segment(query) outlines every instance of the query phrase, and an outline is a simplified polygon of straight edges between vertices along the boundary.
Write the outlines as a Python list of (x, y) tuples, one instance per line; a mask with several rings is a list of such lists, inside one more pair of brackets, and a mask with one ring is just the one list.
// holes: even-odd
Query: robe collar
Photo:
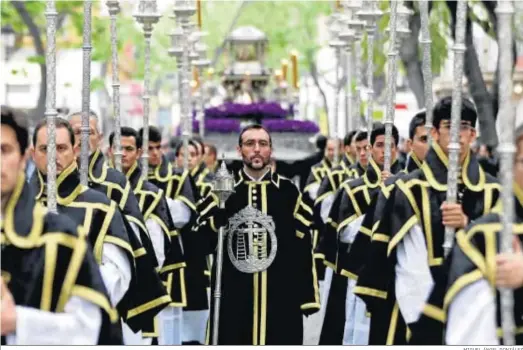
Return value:
[[(73, 202), (77, 197), (80, 194), (87, 190), (87, 187), (82, 186), (80, 183), (80, 178), (76, 162), (73, 162), (70, 166), (63, 170), (56, 180), (56, 189), (57, 203), (61, 205), (66, 206)], [(35, 198), (38, 200), (47, 200), (47, 193), (46, 175), (42, 174), (38, 169), (33, 177), (33, 180), (36, 184), (35, 188), (37, 192)]]
[(406, 168), (405, 168), (407, 173), (411, 173), (421, 168), (422, 164), (422, 160), (421, 162), (414, 153), (415, 152), (410, 152), (408, 156), (408, 158)]
[(197, 178), (206, 168), (206, 166), (204, 162), (202, 161), (190, 172), (192, 177), (195, 178)]
[(328, 158), (324, 157), (321, 162), (321, 165), (323, 168), (330, 169), (332, 168), (332, 163)]
[[(439, 191), (446, 192), (447, 190), (448, 163), (449, 161), (447, 156), (436, 142), (433, 142), (431, 147), (428, 152), (425, 161), (421, 167), (425, 177), (432, 188)], [(475, 156), (469, 152), (465, 159), (460, 172), (458, 181), (463, 183), (470, 191), (479, 192), (484, 189), (485, 179), (485, 173), (481, 168)]]
[(168, 182), (172, 179), (173, 169), (172, 164), (168, 161), (164, 154), (161, 157), (161, 163), (157, 166), (153, 167), (149, 165), (148, 178), (150, 180), (155, 180), (159, 182)]
[(4, 238), (8, 244), (12, 244), (20, 248), (30, 248), (35, 247), (38, 243), (38, 237), (42, 234), (44, 227), (44, 217), (47, 213), (47, 209), (39, 203), (35, 203), (34, 194), (31, 190), (30, 185), (26, 182), (25, 173), (20, 173), (14, 190), (6, 205), (5, 214), (2, 218), (1, 223), (2, 230), (5, 235), (2, 239), (2, 244), (4, 244)]
[[(109, 166), (106, 164), (105, 158), (100, 149), (98, 149), (92, 153), (89, 159), (89, 165), (88, 172), (89, 180), (99, 184), (105, 181), (107, 176), (107, 170)], [(80, 169), (81, 163), (78, 163), (78, 168)]]
[(351, 165), (355, 164), (355, 162), (353, 158), (352, 158), (348, 152), (345, 152), (342, 159), (341, 165), (343, 168), (348, 169)]
[(269, 169), (260, 180), (253, 180), (245, 171), (243, 167), (238, 173), (238, 180), (235, 185), (236, 186), (244, 182), (248, 184), (251, 183), (265, 183), (272, 182), (278, 189), (280, 186), (280, 178), (277, 173), (273, 172), (272, 169)]
[(523, 190), (520, 186), (515, 183), (513, 185), (515, 197), (515, 203), (516, 217), (518, 221), (523, 221)]
[(135, 162), (131, 167), (127, 173), (125, 175), (129, 182), (130, 182), (131, 186), (133, 189), (133, 191), (137, 191), (141, 189), (144, 180), (142, 174), (142, 170), (140, 166), (139, 167), (138, 162)]

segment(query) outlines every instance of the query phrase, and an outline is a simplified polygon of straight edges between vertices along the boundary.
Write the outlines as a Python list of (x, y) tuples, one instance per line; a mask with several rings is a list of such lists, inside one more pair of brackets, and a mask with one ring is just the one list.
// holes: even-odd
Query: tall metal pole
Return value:
[(433, 101), (432, 78), (431, 48), (431, 39), (429, 25), (429, 4), (428, 0), (419, 0), (419, 6), (421, 18), (421, 34), (420, 43), (422, 47), (422, 70), (424, 82), (424, 92), (426, 115), (426, 122), (425, 126), (428, 134), (429, 145), (431, 141), (431, 134), (433, 115)]
[(91, 42), (92, 3), (91, 0), (84, 1), (83, 15), (84, 19), (83, 26), (83, 62), (82, 85), (82, 105), (81, 128), (81, 146), (80, 169), (80, 181), (83, 186), (88, 186), (88, 168), (90, 151), (89, 142), (89, 136), (90, 130), (89, 126), (90, 114), (90, 91), (91, 69), (91, 53), (92, 49)]
[(118, 50), (117, 16), (120, 11), (119, 0), (108, 0), (106, 3), (110, 16), (110, 29), (111, 41), (112, 63), (112, 83), (113, 95), (112, 99), (113, 105), (113, 115), (115, 123), (114, 134), (113, 150), (115, 157), (115, 166), (118, 171), (122, 171), (122, 161), (121, 138), (121, 127), (120, 104), (120, 92), (119, 73)]
[(360, 126), (362, 122), (361, 113), (361, 94), (364, 89), (363, 83), (362, 70), (362, 45), (363, 33), (365, 22), (357, 19), (354, 19), (350, 21), (349, 27), (354, 30), (355, 39), (354, 50), (354, 64), (356, 85), (354, 97), (354, 105), (353, 112), (355, 113), (356, 127)]
[(346, 80), (347, 80), (344, 92), (345, 94), (345, 123), (347, 132), (354, 130), (354, 124), (352, 98), (353, 100), (352, 87), (352, 81), (353, 77), (352, 72), (353, 69), (352, 64), (352, 59), (353, 51), (352, 47), (354, 40), (354, 33), (352, 29), (347, 29), (339, 33), (339, 36), (338, 36), (341, 41), (345, 42), (345, 68)]
[[(462, 90), (463, 68), (464, 53), (466, 48), (464, 44), (465, 36), (465, 30), (467, 11), (467, 0), (458, 0), (457, 5), (455, 35), (453, 50), (454, 51), (453, 84), (451, 114), (451, 122), (449, 150), (449, 167), (448, 172), (446, 202), (454, 204), (457, 202), (457, 195), (460, 149), (459, 138), (460, 132), (462, 101)], [(445, 229), (445, 238), (443, 246), (446, 258), (452, 249), (455, 231), (455, 229), (447, 226)]]
[(47, 87), (45, 116), (47, 121), (48, 142), (47, 147), (48, 152), (47, 165), (47, 205), (50, 212), (57, 212), (56, 187), (56, 125), (55, 127), (57, 113), (56, 108), (56, 29), (57, 13), (54, 0), (47, 0), (45, 13), (47, 25), (46, 32), (47, 37), (46, 56), (46, 81)]
[[(513, 187), (514, 175), (514, 155), (516, 151), (514, 130), (515, 126), (515, 107), (511, 98), (513, 91), (512, 71), (513, 63), (513, 35), (512, 31), (514, 8), (511, 0), (498, 0), (498, 4), (496, 9), (498, 24), (499, 60), (499, 75), (500, 81), (499, 94), (500, 107), (498, 117), (504, 122), (500, 123), (502, 140), (498, 148), (501, 157), (500, 164), (500, 169), (502, 188), (503, 215), (501, 217), (503, 228), (501, 239), (501, 251), (505, 253), (512, 252), (514, 212), (514, 191)], [(512, 289), (507, 288), (500, 288), (501, 306), (501, 316), (503, 335), (503, 345), (510, 346), (515, 345), (514, 297)]]
[(395, 101), (397, 78), (397, 59), (398, 53), (396, 43), (397, 15), (398, 1), (391, 0), (390, 5), (389, 34), (389, 48), (387, 66), (387, 73), (388, 77), (387, 82), (387, 99), (386, 114), (384, 123), (386, 128), (385, 139), (384, 171), (390, 171), (391, 165), (391, 150), (392, 132), (394, 120), (395, 108)]
[(374, 65), (373, 58), (374, 60), (374, 45), (377, 22), (383, 13), (377, 7), (377, 1), (373, 0), (364, 1), (364, 8), (357, 12), (358, 17), (366, 22), (365, 28), (367, 35), (367, 74), (366, 78), (367, 82), (367, 104), (366, 113), (367, 127), (369, 131), (369, 141), (374, 118), (373, 117), (374, 113), (373, 109), (374, 97), (373, 83)]
[[(215, 286), (213, 295), (214, 299), (213, 320), (212, 345), (218, 345), (219, 333), (220, 310), (221, 298), (222, 271), (223, 265), (224, 243), (223, 245), (225, 234), (226, 234), (224, 226), (220, 226), (219, 230), (216, 262), (216, 271)], [(225, 163), (223, 155), (220, 168), (216, 174), (213, 183), (213, 193), (217, 195), (219, 199), (219, 208), (224, 209), (227, 200), (234, 191), (234, 176), (228, 172)]]
[(156, 0), (140, 0), (138, 11), (135, 17), (138, 22), (142, 24), (145, 42), (144, 55), (144, 86), (143, 97), (144, 110), (143, 123), (142, 158), (142, 176), (146, 179), (148, 172), (148, 157), (149, 129), (150, 97), (150, 82), (151, 70), (150, 65), (151, 38), (154, 25), (158, 22), (161, 16), (158, 13)]
[[(339, 103), (340, 83), (340, 79), (341, 55), (341, 51), (346, 45), (343, 41), (337, 40), (333, 40), (329, 44), (335, 51), (336, 62), (335, 65), (335, 84), (334, 105), (334, 109), (333, 114), (335, 122), (336, 130), (338, 129), (339, 113)], [(334, 164), (337, 164), (339, 161), (339, 151), (338, 132), (334, 131), (332, 134), (336, 141), (336, 146), (334, 150)]]
[(191, 108), (190, 73), (191, 66), (190, 63), (190, 56), (191, 46), (190, 42), (191, 28), (190, 17), (196, 13), (196, 4), (190, 0), (176, 0), (174, 9), (175, 15), (182, 30), (181, 45), (183, 49), (181, 60), (181, 68), (180, 72), (181, 82), (181, 89), (180, 93), (181, 101), (181, 116), (183, 128), (182, 136), (185, 153), (183, 165), (185, 170), (189, 170), (188, 157), (188, 153), (189, 139), (192, 134), (192, 121)]

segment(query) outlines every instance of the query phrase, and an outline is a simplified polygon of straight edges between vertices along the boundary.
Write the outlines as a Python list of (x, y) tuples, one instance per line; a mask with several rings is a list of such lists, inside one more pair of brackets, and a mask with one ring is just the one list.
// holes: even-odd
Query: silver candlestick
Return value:
[(56, 125), (55, 127), (57, 113), (56, 108), (56, 32), (57, 12), (54, 0), (47, 0), (45, 13), (46, 19), (46, 32), (47, 36), (46, 55), (46, 81), (47, 87), (45, 116), (47, 121), (48, 142), (47, 147), (48, 152), (47, 165), (47, 205), (50, 212), (57, 212), (56, 181)]
[[(501, 252), (506, 253), (512, 252), (513, 224), (515, 216), (514, 205), (514, 191), (513, 187), (514, 177), (514, 156), (516, 151), (514, 130), (515, 126), (515, 106), (512, 101), (513, 87), (512, 75), (513, 59), (513, 29), (512, 25), (514, 10), (512, 1), (499, 0), (496, 9), (498, 24), (499, 62), (499, 77), (500, 81), (499, 92), (499, 107), (498, 118), (503, 121), (500, 125), (501, 139), (502, 141), (498, 148), (501, 157), (500, 168), (502, 187), (503, 214), (501, 218), (503, 227), (501, 238)], [(501, 308), (501, 316), (503, 335), (503, 345), (508, 346), (515, 345), (514, 295), (512, 290), (508, 288), (500, 288)]]
[(114, 130), (113, 150), (115, 161), (115, 167), (118, 171), (122, 171), (122, 161), (121, 138), (121, 128), (120, 105), (120, 92), (119, 73), (118, 50), (117, 16), (120, 12), (120, 7), (119, 0), (108, 0), (106, 3), (110, 16), (111, 54), (112, 52), (112, 84), (113, 94), (112, 98), (113, 108), (113, 115), (115, 123)]
[[(339, 100), (340, 80), (341, 56), (341, 51), (346, 47), (346, 43), (340, 40), (334, 40), (329, 42), (329, 46), (334, 49), (335, 53), (336, 60), (335, 69), (335, 76), (334, 103), (334, 108), (333, 115), (336, 127), (335, 130), (339, 129), (338, 128), (339, 116)], [(333, 164), (337, 164), (339, 161), (339, 157), (338, 132), (334, 131), (332, 134), (336, 141), (336, 146), (334, 149), (334, 159)]]
[[(219, 227), (217, 251), (215, 287), (213, 295), (214, 299), (213, 318), (212, 341), (212, 345), (218, 345), (219, 333), (220, 311), (222, 274), (223, 262), (225, 229), (224, 225)], [(227, 199), (234, 193), (234, 178), (232, 174), (228, 172), (224, 160), (224, 156), (222, 156), (222, 160), (220, 168), (216, 174), (214, 179), (212, 192), (219, 198), (219, 207), (224, 210)]]
[(429, 0), (419, 0), (419, 5), (421, 21), (421, 34), (420, 43), (422, 47), (422, 69), (424, 84), (424, 92), (426, 115), (426, 120), (425, 127), (427, 131), (427, 135), (430, 145), (431, 139), (431, 134), (433, 115), (433, 101), (432, 78), (431, 46), (431, 42), (429, 16)]
[(90, 0), (84, 1), (83, 16), (84, 20), (83, 25), (83, 55), (82, 90), (82, 105), (81, 128), (81, 146), (80, 169), (80, 181), (83, 186), (88, 186), (88, 168), (90, 151), (89, 140), (90, 129), (89, 125), (90, 115), (90, 91), (91, 71), (91, 56), (92, 48), (91, 43), (92, 1)]
[[(353, 103), (353, 112), (355, 115), (354, 119), (356, 122), (355, 128), (359, 128), (360, 126), (364, 125), (361, 116), (361, 94), (364, 89), (362, 75), (362, 42), (364, 31), (366, 23), (363, 21), (355, 18), (348, 21), (349, 28), (353, 30), (355, 40), (354, 45), (354, 54), (353, 54), (356, 85)], [(369, 133), (370, 136), (370, 130)]]
[(158, 12), (156, 0), (140, 0), (138, 7), (138, 11), (134, 16), (138, 22), (142, 24), (145, 39), (144, 60), (145, 67), (144, 72), (144, 89), (143, 94), (144, 112), (143, 121), (142, 160), (142, 174), (146, 179), (148, 172), (148, 154), (149, 132), (150, 93), (150, 77), (151, 73), (150, 64), (151, 38), (154, 26), (159, 20), (161, 16)]
[(375, 35), (377, 27), (377, 22), (383, 14), (383, 12), (379, 10), (377, 6), (378, 2), (374, 0), (363, 1), (364, 7), (357, 12), (357, 17), (366, 22), (365, 28), (367, 36), (367, 87), (366, 91), (367, 95), (367, 105), (366, 112), (367, 128), (369, 131), (369, 140), (374, 118), (373, 106), (374, 100), (373, 80), (374, 68), (374, 47)]
[[(446, 202), (453, 204), (457, 202), (458, 174), (459, 170), (460, 146), (459, 140), (460, 136), (461, 113), (462, 107), (462, 89), (463, 69), (464, 53), (467, 47), (464, 45), (467, 13), (467, 0), (458, 0), (457, 5), (455, 35), (455, 39), (453, 48), (454, 54), (453, 88), (452, 95), (451, 118), (450, 141), (448, 148), (449, 152), (449, 167), (448, 172)], [(445, 237), (443, 247), (446, 258), (452, 249), (454, 239), (455, 229), (447, 226), (445, 229)]]
[(191, 24), (190, 17), (196, 13), (196, 5), (194, 0), (176, 0), (175, 3), (174, 12), (178, 23), (182, 30), (182, 35), (177, 39), (181, 39), (179, 43), (178, 43), (182, 49), (182, 54), (180, 58), (181, 63), (179, 72), (181, 80), (180, 98), (181, 108), (181, 117), (183, 128), (182, 137), (183, 135), (184, 153), (184, 170), (189, 170), (188, 155), (189, 138), (192, 134), (192, 117), (190, 107), (190, 100), (191, 96), (190, 85), (190, 57), (191, 45), (190, 41), (191, 29)]

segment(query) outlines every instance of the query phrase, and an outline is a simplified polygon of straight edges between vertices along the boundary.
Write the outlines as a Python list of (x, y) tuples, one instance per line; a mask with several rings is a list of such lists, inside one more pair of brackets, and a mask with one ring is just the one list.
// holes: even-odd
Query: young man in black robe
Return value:
[[(155, 255), (153, 245), (137, 200), (126, 177), (118, 171), (109, 167), (100, 148), (103, 136), (98, 127), (99, 118), (94, 112), (90, 112), (89, 121), (89, 148), (90, 154), (88, 166), (88, 186), (104, 194), (111, 200), (116, 202), (123, 215), (123, 219), (129, 236), (130, 243), (133, 249), (136, 265), (136, 278), (132, 281), (135, 285), (130, 289), (138, 294), (133, 297), (135, 305), (131, 309), (147, 311), (138, 313), (132, 312), (131, 316), (123, 326), (125, 345), (137, 345), (150, 344), (157, 333), (153, 331), (155, 316), (169, 304), (167, 293), (156, 270), (158, 263)], [(82, 123), (81, 112), (71, 114), (68, 118), (75, 135), (75, 148), (81, 150), (81, 129)], [(143, 285), (149, 285), (149, 293), (143, 293), (141, 289)], [(81, 162), (77, 158), (77, 164), (80, 170)]]
[[(228, 232), (229, 240), (223, 245), (231, 247), (223, 252), (222, 288), (218, 345), (301, 345), (303, 341), (303, 315), (309, 315), (319, 310), (319, 292), (313, 259), (310, 228), (313, 210), (305, 204), (297, 187), (290, 181), (272, 172), (269, 165), (272, 151), (272, 143), (269, 133), (261, 125), (250, 125), (240, 132), (238, 150), (244, 164), (234, 188), (235, 192), (228, 198), (224, 209), (219, 209), (217, 199), (213, 193), (203, 201), (195, 230), (201, 238), (209, 243), (207, 253), (216, 253), (218, 227), (225, 224), (238, 225), (236, 230)], [(267, 264), (256, 270), (238, 269), (251, 258)], [(239, 215), (255, 214), (253, 221), (236, 221)], [(212, 285), (214, 290), (216, 264), (213, 264)], [(211, 309), (209, 336), (213, 331), (213, 318)], [(255, 228), (251, 226), (263, 222), (266, 226)], [(245, 241), (251, 242), (245, 247)]]
[(337, 192), (342, 183), (359, 178), (363, 175), (368, 164), (367, 154), (368, 144), (368, 133), (365, 131), (359, 131), (354, 137), (355, 146), (357, 154), (357, 162), (353, 164), (345, 170), (339, 170), (330, 172), (327, 177), (323, 179), (315, 203), (314, 208), (315, 218), (317, 222), (318, 212), (323, 222), (317, 225), (320, 227), (320, 234), (318, 246), (315, 252), (318, 257), (322, 259), (326, 268), (325, 273), (325, 278), (322, 293), (322, 311), (325, 310), (325, 314), (319, 342), (320, 345), (339, 345), (342, 343), (343, 325), (343, 317), (344, 313), (341, 308), (335, 308), (331, 307), (327, 313), (328, 299), (337, 300), (344, 300), (348, 283), (347, 279), (338, 274), (335, 267), (336, 263), (335, 257), (336, 243), (335, 237), (326, 237), (327, 221)]
[[(375, 272), (373, 270), (376, 257), (385, 254), (390, 237), (382, 233), (374, 231), (382, 217), (387, 214), (383, 212), (385, 203), (394, 187), (397, 180), (420, 168), (428, 150), (427, 131), (425, 127), (426, 119), (426, 113), (423, 109), (413, 117), (409, 126), (409, 145), (412, 150), (408, 156), (406, 168), (401, 172), (387, 179), (380, 187), (379, 192), (374, 194), (361, 226), (348, 254), (345, 264), (345, 269), (358, 278), (353, 292), (366, 303), (366, 308), (371, 315), (369, 337), (369, 345), (406, 345), (406, 325), (398, 309), (394, 295), (394, 288), (390, 288), (386, 291), (380, 292), (367, 285), (367, 279), (372, 277)], [(379, 307), (374, 307), (375, 299), (378, 299)]]
[[(185, 276), (187, 304), (184, 308), (183, 317), (183, 342), (193, 344), (203, 344), (205, 340), (205, 333), (209, 310), (209, 305), (207, 291), (209, 280), (204, 271), (206, 267), (205, 260), (205, 255), (199, 241), (191, 232), (191, 227), (197, 216), (196, 205), (199, 199), (197, 188), (188, 170), (176, 169), (169, 163), (161, 152), (162, 135), (156, 127), (150, 125), (149, 132), (148, 161), (149, 165), (148, 180), (164, 192), (174, 224), (181, 233), (185, 259), (187, 266), (184, 272)], [(143, 129), (139, 129), (139, 135), (143, 140)], [(174, 279), (180, 280), (182, 276), (173, 276)]]
[(523, 125), (516, 130), (516, 152), (514, 160), (514, 195), (515, 215), (512, 228), (513, 232), (513, 253), (500, 253), (502, 234), (502, 220), (503, 206), (500, 200), (491, 213), (475, 221), (464, 230), (458, 232), (451, 256), (449, 279), (444, 299), (445, 325), (445, 343), (449, 345), (502, 345), (503, 331), (501, 326), (502, 316), (502, 307), (499, 293), (495, 288), (507, 288), (513, 290), (514, 303), (513, 308), (515, 324), (516, 345), (523, 345), (523, 274)]
[(461, 108), (460, 145), (460, 179), (458, 187), (459, 204), (446, 203), (448, 155), (448, 149), (450, 138), (450, 121), (452, 97), (444, 97), (435, 106), (431, 134), (433, 142), (420, 169), (397, 181), (394, 190), (386, 204), (384, 212), (389, 214), (382, 218), (375, 232), (390, 232), (386, 256), (375, 257), (376, 273), (372, 278), (373, 289), (386, 291), (389, 284), (393, 284), (398, 307), (412, 336), (407, 340), (411, 343), (441, 344), (443, 340), (441, 322), (444, 293), (433, 288), (435, 282), (445, 285), (444, 281), (448, 276), (448, 269), (444, 266), (443, 246), (445, 225), (461, 230), (471, 221), (489, 212), (497, 200), (499, 193), (499, 186), (494, 179), (483, 171), (469, 148), (477, 136), (474, 127), (477, 117), (476, 110), (470, 101), (464, 99)]
[[(135, 314), (141, 314), (144, 310), (135, 308), (136, 304), (134, 297), (141, 295), (131, 288), (140, 286), (132, 283), (136, 276), (134, 253), (123, 219), (116, 202), (110, 200), (103, 194), (80, 184), (80, 178), (75, 159), (74, 138), (74, 133), (69, 123), (64, 119), (56, 118), (56, 165), (57, 169), (56, 190), (58, 212), (65, 214), (71, 218), (77, 225), (81, 225), (85, 230), (92, 247), (95, 259), (98, 264), (112, 304), (117, 307), (123, 322)], [(48, 137), (45, 118), (35, 128), (33, 139), (34, 150), (32, 155), (37, 169), (31, 180), (31, 187), (37, 201), (46, 203), (48, 193), (46, 184), (47, 162), (47, 149)], [(146, 295), (151, 291), (143, 288), (140, 293)]]
[(1, 325), (2, 345), (77, 345), (122, 344), (121, 331), (116, 310), (112, 308), (98, 267), (83, 233), (79, 234), (76, 226), (67, 216), (48, 212), (46, 208), (35, 201), (25, 177), (25, 169), (29, 140), (27, 117), (20, 111), (2, 105), (1, 112), (1, 251)]
[[(357, 276), (350, 272), (347, 267), (347, 253), (351, 248), (371, 201), (372, 196), (378, 192), (381, 185), (391, 174), (383, 171), (385, 144), (385, 125), (380, 123), (374, 123), (370, 138), (371, 146), (370, 152), (371, 156), (365, 173), (361, 178), (345, 182), (338, 191), (331, 210), (326, 228), (325, 238), (334, 239), (336, 243), (331, 245), (335, 250), (328, 252), (335, 257), (337, 274), (349, 279), (344, 298), (335, 299), (331, 298), (328, 302), (327, 309), (334, 307), (338, 309), (345, 304), (345, 314), (343, 322), (344, 334), (343, 344), (352, 345), (366, 345), (368, 341), (368, 332), (369, 322), (363, 302), (353, 294)], [(399, 136), (398, 129), (394, 125), (392, 131), (391, 158), (391, 173), (395, 174), (401, 170), (397, 158), (397, 147)]]
[[(182, 309), (186, 304), (185, 276), (184, 271), (186, 265), (182, 251), (182, 243), (178, 232), (172, 220), (163, 191), (145, 179), (145, 177), (139, 164), (142, 152), (142, 141), (137, 131), (129, 127), (121, 127), (122, 170), (130, 184), (134, 195), (138, 198), (139, 208), (144, 218), (146, 227), (154, 246), (153, 252), (158, 262), (158, 270), (170, 296), (167, 300), (168, 307), (163, 310), (158, 317), (159, 322), (154, 322), (154, 328), (148, 331), (158, 338), (158, 345), (181, 345), (182, 319)], [(114, 131), (110, 136), (108, 154), (114, 165)], [(180, 279), (173, 280), (174, 276)]]

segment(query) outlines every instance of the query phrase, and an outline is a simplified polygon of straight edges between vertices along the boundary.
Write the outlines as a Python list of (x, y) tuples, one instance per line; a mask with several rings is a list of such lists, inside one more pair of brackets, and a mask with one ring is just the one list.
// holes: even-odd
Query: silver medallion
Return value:
[(272, 217), (267, 215), (251, 206), (247, 206), (232, 217), (229, 221), (229, 225), (227, 234), (228, 238), (227, 246), (229, 258), (234, 266), (240, 271), (246, 273), (253, 273), (265, 271), (271, 265), (275, 258), (277, 251), (277, 239), (275, 233), (275, 225)]

